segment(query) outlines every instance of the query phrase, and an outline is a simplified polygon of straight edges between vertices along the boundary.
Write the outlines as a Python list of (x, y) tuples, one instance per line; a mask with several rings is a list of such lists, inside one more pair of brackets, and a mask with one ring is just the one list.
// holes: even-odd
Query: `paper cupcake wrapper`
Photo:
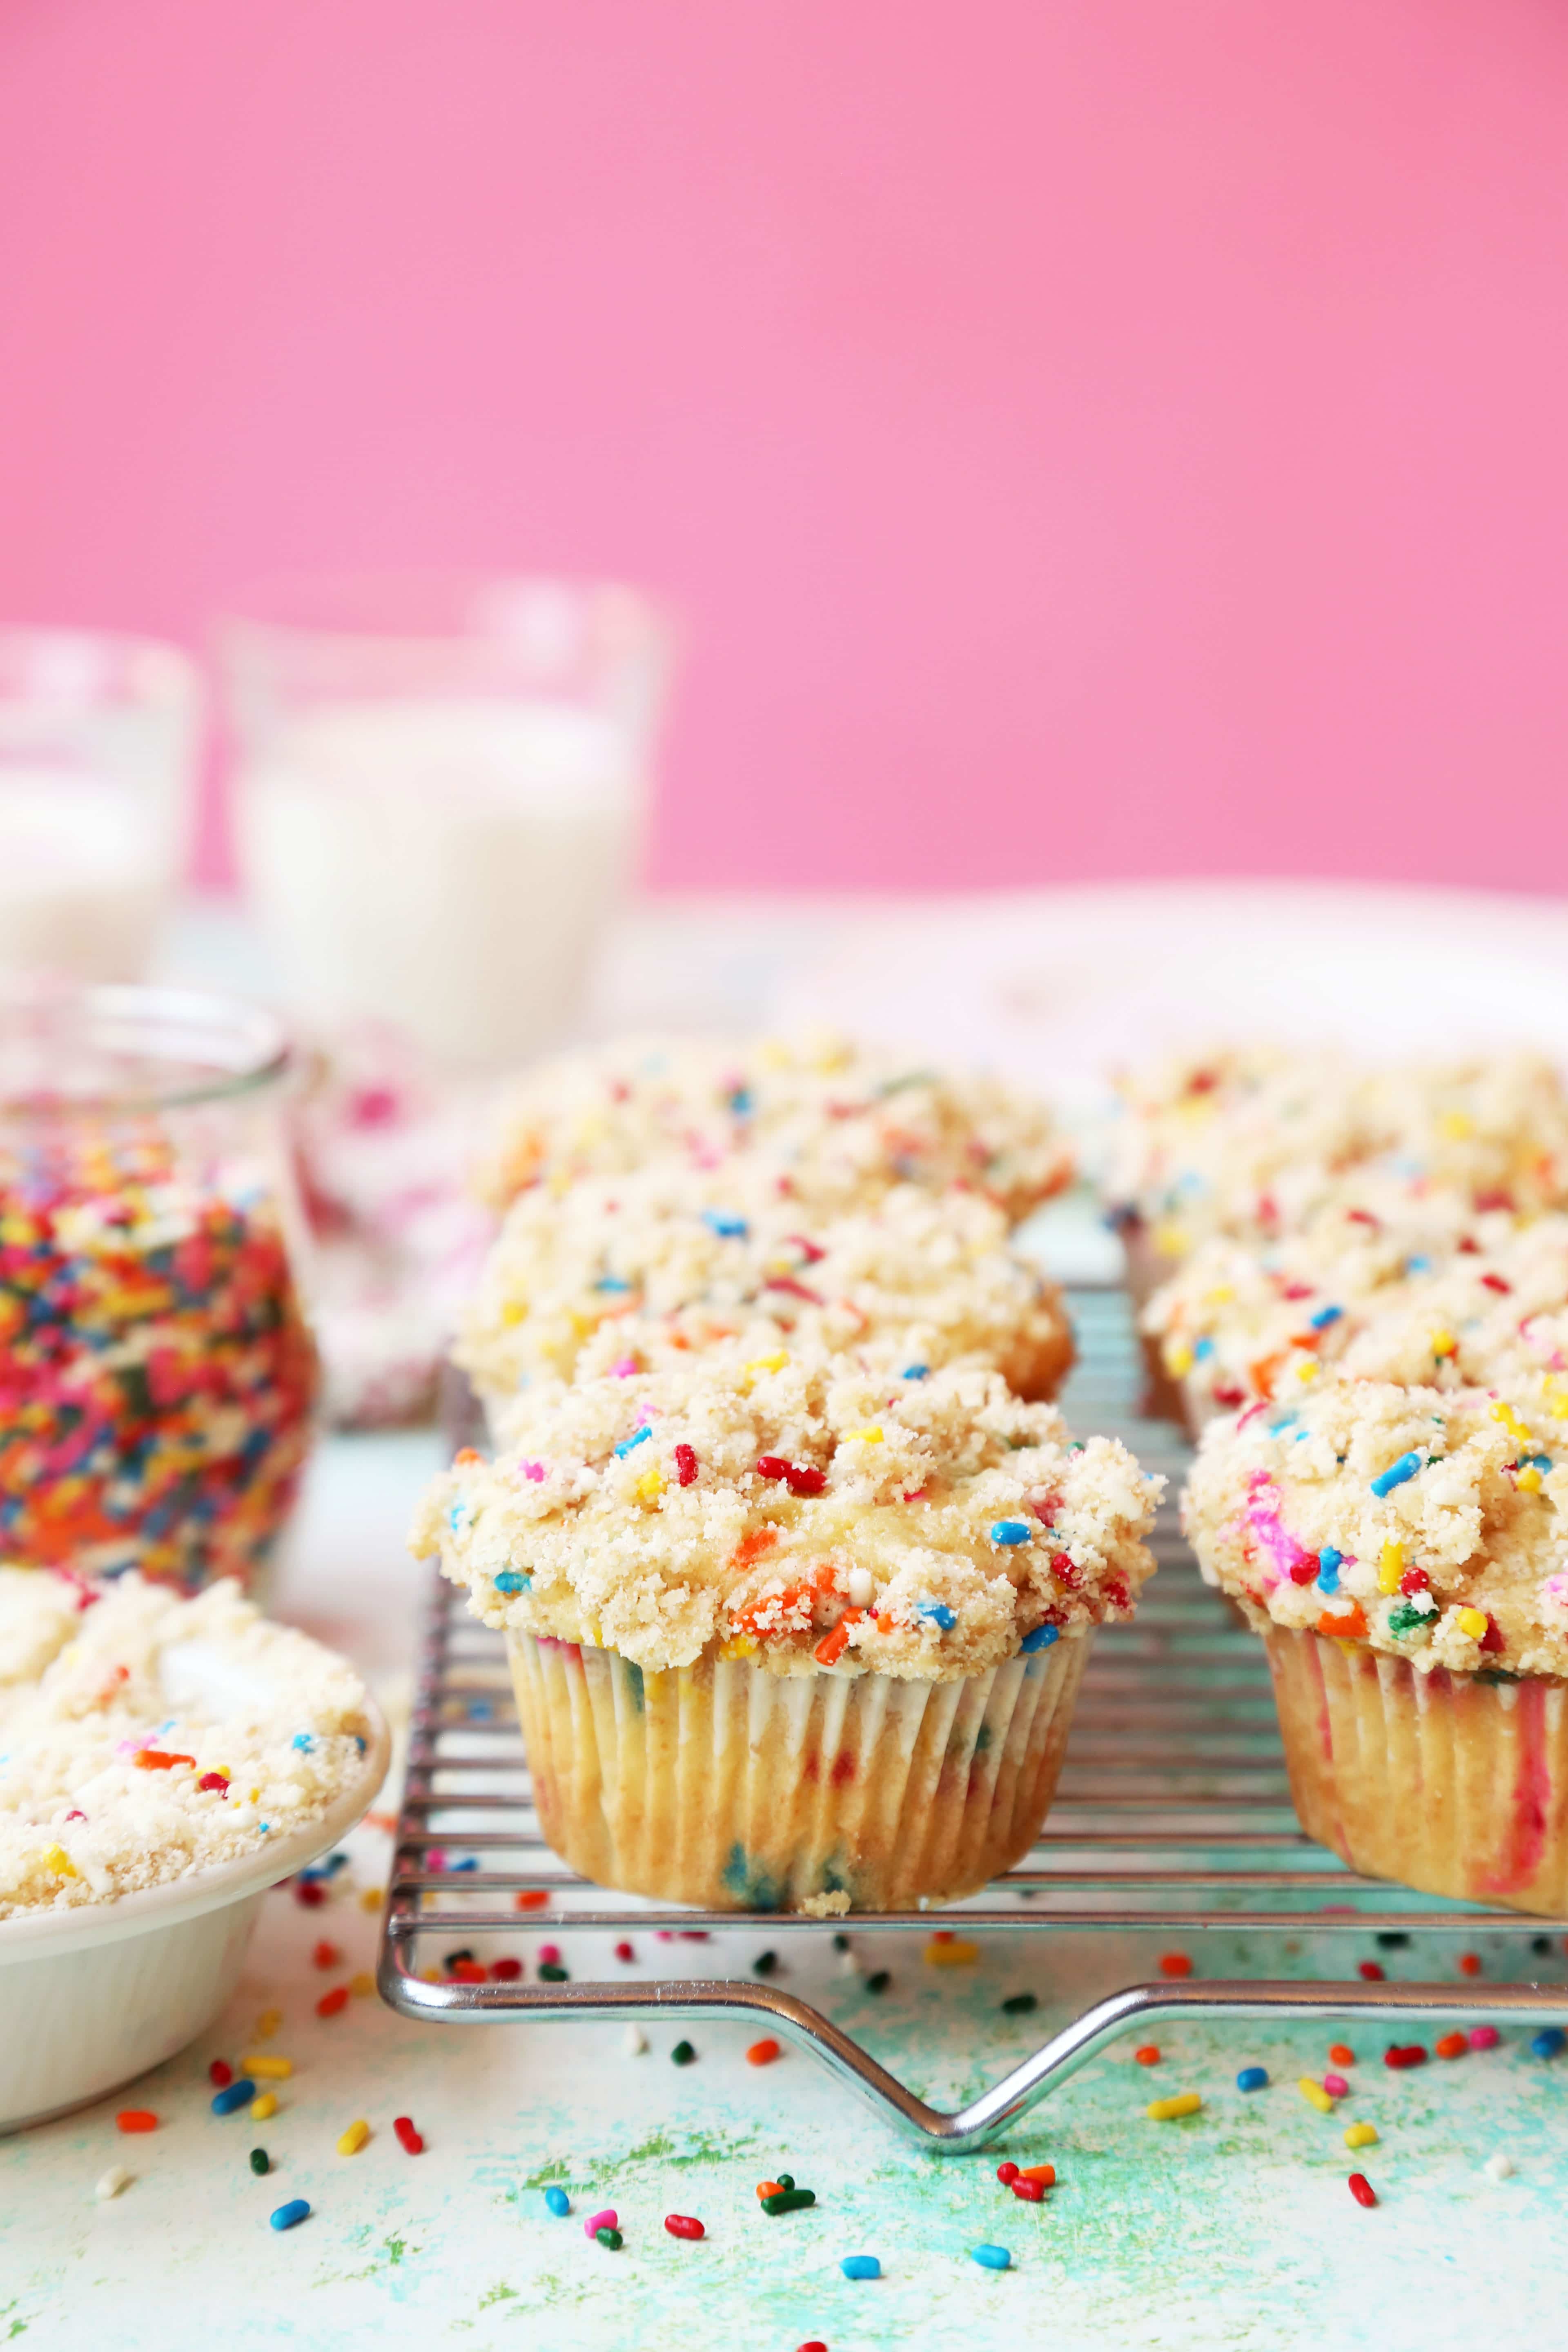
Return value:
[(1053, 1796), (1090, 1638), (1069, 1639), (971, 1678), (944, 1682), (905, 1681), (878, 1675), (778, 1676), (748, 1661), (705, 1658), (688, 1668), (647, 1674), (617, 1654), (524, 1634), (507, 1637), (541, 1829), (551, 1845), (579, 1873), (602, 1884), (710, 1908), (889, 1910), (970, 1895), (1015, 1862), (1032, 1845)]
[(1293, 1797), (1303, 1828), (1358, 1872), (1433, 1893), (1555, 1916), (1568, 1909), (1568, 1685), (1538, 1675), (1503, 1684), (1438, 1668), (1424, 1674), (1405, 1659), (1307, 1632), (1273, 1627), (1265, 1635)]

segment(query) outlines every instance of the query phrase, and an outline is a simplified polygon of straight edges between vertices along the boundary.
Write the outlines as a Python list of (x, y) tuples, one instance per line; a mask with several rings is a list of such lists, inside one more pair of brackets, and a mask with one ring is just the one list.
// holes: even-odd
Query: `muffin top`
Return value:
[(1541, 1371), (1503, 1379), (1492, 1391), (1326, 1378), (1281, 1412), (1258, 1404), (1205, 1430), (1184, 1498), (1183, 1517), (1205, 1578), (1240, 1599), (1254, 1622), (1317, 1629), (1408, 1658), (1417, 1668), (1568, 1675), (1568, 1374)]
[(1521, 1054), (1447, 1066), (1410, 1064), (1375, 1070), (1338, 1055), (1258, 1048), (1221, 1050), (1162, 1065), (1121, 1083), (1122, 1114), (1113, 1136), (1104, 1189), (1112, 1208), (1142, 1218), (1163, 1253), (1180, 1257), (1212, 1233), (1267, 1237), (1295, 1226), (1332, 1195), (1335, 1180), (1354, 1168), (1460, 1191), (1476, 1207), (1529, 1212), (1568, 1200), (1568, 1095), (1555, 1068), (1541, 1058)]
[(995, 1201), (1015, 1220), (1061, 1187), (1071, 1175), (1071, 1154), (1044, 1106), (984, 1076), (949, 1076), (829, 1037), (745, 1041), (639, 1037), (542, 1063), (516, 1083), (501, 1101), (476, 1179), (481, 1196), (498, 1210), (532, 1185), (556, 1192), (587, 1176), (619, 1174), (665, 1157), (709, 1168), (723, 1155), (764, 1146), (776, 1164), (774, 1180), (783, 1195), (816, 1208), (862, 1205), (900, 1181), (935, 1188), (963, 1183)]
[(266, 1622), (229, 1581), (186, 1601), (132, 1573), (107, 1586), (51, 1571), (0, 1569), (0, 1916), (100, 1902), (242, 1855), (321, 1815), (361, 1769), (370, 1732), (365, 1689), (346, 1663), (301, 1633)]
[(706, 1653), (751, 1658), (779, 1674), (880, 1672), (905, 1678), (954, 1680), (1128, 1614), (1154, 1561), (1142, 1542), (1161, 1487), (1115, 1440), (1073, 1441), (1054, 1407), (1020, 1403), (994, 1371), (962, 1366), (889, 1381), (819, 1350), (777, 1349), (757, 1359), (733, 1344), (648, 1373), (588, 1380), (521, 1401), (510, 1450), (493, 1463), (467, 1453), (426, 1492), (412, 1533), (416, 1553), (438, 1551), (444, 1573), (468, 1588), (475, 1612), (495, 1626), (611, 1648), (648, 1670), (689, 1664)]
[(557, 1202), (538, 1189), (512, 1202), (464, 1320), (453, 1356), (493, 1409), (537, 1379), (641, 1370), (670, 1355), (741, 1336), (752, 1355), (796, 1342), (870, 1356), (896, 1373), (919, 1361), (932, 1369), (965, 1356), (997, 1366), (1037, 1391), (1056, 1385), (1071, 1360), (1071, 1335), (1059, 1293), (1034, 1265), (1008, 1250), (1003, 1213), (975, 1194), (897, 1185), (867, 1210), (817, 1219), (778, 1195), (752, 1154), (707, 1172), (668, 1160), (626, 1176), (584, 1180)]

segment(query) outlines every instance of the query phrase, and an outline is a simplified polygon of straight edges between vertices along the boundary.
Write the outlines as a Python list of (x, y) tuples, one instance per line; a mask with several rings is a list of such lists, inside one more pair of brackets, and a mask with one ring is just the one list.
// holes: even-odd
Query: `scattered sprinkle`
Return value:
[(259, 2147), (250, 2149), (248, 2158), (249, 2168), (253, 2174), (259, 2177), (268, 2174), (270, 2168), (269, 2159), (267, 2150)]
[[(119, 2112), (116, 2116), (117, 2128), (124, 2134), (142, 2134), (153, 2131), (157, 2126), (159, 2118), (154, 2112), (142, 2109), (127, 2109)], [(226, 2108), (219, 2109), (216, 2098), (214, 2104), (215, 2111), (226, 2112)]]
[(337, 2153), (341, 2156), (349, 2157), (356, 2155), (365, 2147), (371, 2137), (371, 2129), (367, 2121), (360, 2117), (352, 2123), (338, 2138), (336, 2145)]
[(1134, 2053), (1135, 2062), (1142, 2065), (1151, 2066), (1161, 2063), (1161, 2053), (1157, 2045), (1146, 2044), (1137, 2048)]
[(1542, 2059), (1552, 2059), (1562, 2052), (1568, 2038), (1561, 2029), (1548, 2026), (1532, 2037), (1530, 2047), (1533, 2054)]
[(312, 1963), (318, 1969), (330, 1970), (339, 1966), (342, 1957), (340, 1948), (326, 1938), (321, 1938), (313, 1946), (311, 1955)]
[(281, 2011), (276, 2008), (269, 2008), (262, 2012), (257, 2022), (256, 2038), (261, 2040), (269, 2039), (278, 2031), (281, 2021)]
[(704, 2223), (697, 2217), (673, 2214), (665, 2216), (664, 2226), (667, 2232), (676, 2238), (690, 2241), (701, 2240), (705, 2234)]
[(571, 2203), (567, 2193), (558, 2186), (552, 2186), (543, 2190), (543, 2199), (549, 2211), (557, 2218), (563, 2218), (571, 2212)]
[(1354, 2149), (1376, 2144), (1379, 2137), (1374, 2127), (1370, 2124), (1363, 2121), (1356, 2121), (1348, 2126), (1343, 2134), (1343, 2140), (1346, 2147)]
[(277, 2114), (279, 2103), (275, 2095), (269, 2092), (256, 2098), (250, 2105), (249, 2112), (252, 2120), (262, 2121), (268, 2119)]
[(1333, 2100), (1322, 2084), (1309, 2077), (1299, 2078), (1298, 2088), (1300, 2095), (1307, 2102), (1322, 2114), (1331, 2114), (1333, 2110)]
[(881, 2277), (881, 2267), (879, 2258), (873, 2255), (851, 2255), (841, 2258), (840, 2270), (846, 2277), (852, 2280), (873, 2280)]
[[(226, 2116), (249, 2105), (255, 2096), (255, 2083), (247, 2076), (243, 2076), (217, 2092), (209, 2103), (214, 2115)], [(144, 2125), (135, 2128), (147, 2128)]]
[(1038, 2004), (1037, 1995), (1031, 1991), (1024, 1991), (1005, 1998), (999, 2006), (1003, 2013), (1014, 2015), (1026, 2014), (1035, 2011)]
[(1154, 2101), (1146, 2105), (1146, 2114), (1149, 2119), (1162, 2122), (1179, 2119), (1196, 2113), (1202, 2108), (1204, 2103), (1201, 2095), (1195, 2093), (1187, 2093)]
[(1516, 2168), (1513, 2161), (1505, 2152), (1498, 2151), (1487, 2159), (1483, 2168), (1491, 2180), (1500, 2182), (1514, 2176)]
[(1327, 2072), (1323, 2078), (1323, 2090), (1333, 2099), (1341, 2099), (1349, 2095), (1350, 2085), (1346, 2078), (1337, 2073)]
[(1330, 2045), (1328, 2055), (1331, 2061), (1338, 2066), (1353, 2065), (1356, 2062), (1355, 2053), (1352, 2048), (1342, 2042), (1336, 2042)]
[(1461, 1974), (1473, 1977), (1482, 1973), (1483, 1964), (1480, 1955), (1471, 1952), (1465, 1952), (1458, 1956), (1458, 1966)]
[(1171, 1979), (1184, 1979), (1192, 1974), (1193, 1964), (1189, 1956), (1180, 1952), (1170, 1952), (1161, 1956), (1159, 1965), (1162, 1974)]
[(995, 1546), (1006, 1548), (1019, 1546), (1029, 1541), (1034, 1531), (1026, 1521), (1005, 1519), (993, 1524), (989, 1532), (991, 1540)]
[(295, 2199), (274, 2210), (269, 2218), (271, 2228), (280, 2231), (289, 2230), (297, 2226), (309, 2217), (312, 2208), (304, 2199)]
[(1269, 2078), (1266, 2069), (1257, 2064), (1241, 2070), (1237, 2075), (1237, 2086), (1241, 2092), (1249, 2093), (1259, 2091), (1267, 2087)]
[(425, 2141), (408, 2116), (399, 2116), (393, 2120), (395, 2135), (406, 2153), (412, 2156), (424, 2152)]
[(864, 1980), (865, 1990), (871, 1995), (880, 1995), (888, 1990), (891, 1982), (890, 1971), (885, 1969), (872, 1972)]
[(816, 2204), (815, 2191), (781, 2183), (773, 2192), (760, 2199), (762, 2210), (772, 2218), (793, 2211), (806, 2210)]
[(333, 1988), (319, 1999), (315, 2005), (317, 2016), (324, 2019), (338, 2015), (346, 2006), (350, 1998), (347, 1985)]
[(589, 2216), (584, 2222), (584, 2233), (591, 2242), (600, 2229), (606, 2228), (613, 2230), (618, 2228), (618, 2216), (616, 2209), (604, 2209)]
[(1362, 2207), (1370, 2208), (1376, 2206), (1378, 2200), (1370, 2183), (1362, 2173), (1352, 2173), (1347, 2180), (1352, 2195)]
[(1445, 2060), (1454, 2060), (1467, 2053), (1469, 2046), (1466, 2033), (1455, 2031), (1437, 2039), (1434, 2046), (1436, 2056)]
[(693, 2063), (697, 2055), (694, 2046), (688, 2040), (682, 2039), (675, 2044), (670, 2053), (672, 2063), (679, 2066), (684, 2066)]
[(1033, 2202), (1044, 2202), (1047, 2184), (1021, 2172), (1009, 2185), (1013, 2195), (1021, 2201)]
[(1426, 2063), (1428, 2054), (1423, 2045), (1391, 2045), (1384, 2053), (1384, 2066), (1396, 2070), (1405, 2069)]
[(1011, 2266), (1011, 2254), (1007, 2249), (995, 2244), (983, 2243), (971, 2249), (971, 2258), (977, 2264), (994, 2271), (1005, 2271)]
[(1499, 2031), (1495, 2026), (1486, 2024), (1470, 2029), (1467, 2036), (1472, 2051), (1487, 2051), (1498, 2046), (1500, 2037)]
[(1384, 1971), (1382, 1966), (1374, 1960), (1363, 1960), (1358, 1965), (1358, 1973), (1363, 1980), (1371, 1982), (1382, 1981), (1384, 1978)]
[(100, 2178), (95, 2185), (94, 2197), (97, 2201), (110, 2201), (119, 2195), (132, 2182), (133, 2176), (122, 2166), (117, 2164), (108, 2168)]
[(292, 2062), (285, 2057), (262, 2054), (251, 2054), (242, 2060), (240, 2069), (241, 2074), (257, 2079), (287, 2080), (292, 2073)]
[(760, 2067), (773, 2063), (783, 2055), (781, 2044), (774, 2039), (764, 2037), (748, 2047), (745, 2055), (749, 2063)]
[(942, 1931), (934, 1936), (924, 1950), (923, 1957), (929, 1964), (941, 1967), (955, 1967), (973, 1965), (980, 1958), (979, 1946), (971, 1941), (959, 1938), (950, 1931)]
[(1405, 1454), (1371, 1481), (1371, 1489), (1373, 1495), (1381, 1498), (1415, 1476), (1423, 1466), (1423, 1456), (1417, 1452), (1412, 1451)]
[(209, 2079), (216, 2088), (226, 2087), (234, 2078), (234, 2071), (226, 2061), (220, 2058), (212, 2060), (208, 2068)]

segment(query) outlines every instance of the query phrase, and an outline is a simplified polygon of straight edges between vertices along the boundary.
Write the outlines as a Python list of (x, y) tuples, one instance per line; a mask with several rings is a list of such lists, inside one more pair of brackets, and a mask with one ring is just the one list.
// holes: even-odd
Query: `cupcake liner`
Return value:
[(714, 1909), (898, 1909), (973, 1894), (1029, 1850), (1053, 1797), (1090, 1637), (1070, 1639), (969, 1678), (942, 1682), (832, 1675), (775, 1675), (749, 1661), (704, 1657), (689, 1667), (647, 1673), (615, 1652), (510, 1633), (508, 1646), (541, 1828), (550, 1845), (585, 1877), (625, 1889)]
[(1550, 1916), (1568, 1911), (1568, 1685), (1542, 1675), (1499, 1683), (1439, 1668), (1423, 1674), (1405, 1659), (1308, 1632), (1273, 1626), (1263, 1635), (1272, 1675), (1293, 1799), (1304, 1830), (1362, 1874), (1400, 1882), (1420, 1890)]

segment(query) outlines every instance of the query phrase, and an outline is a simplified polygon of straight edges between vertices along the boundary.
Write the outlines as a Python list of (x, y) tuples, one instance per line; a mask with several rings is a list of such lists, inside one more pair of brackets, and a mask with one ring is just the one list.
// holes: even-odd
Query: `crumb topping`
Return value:
[(1154, 1560), (1142, 1541), (1162, 1487), (1116, 1440), (1073, 1441), (1055, 1408), (1021, 1402), (994, 1370), (961, 1366), (890, 1380), (816, 1349), (776, 1348), (757, 1358), (730, 1342), (691, 1363), (530, 1391), (518, 1402), (508, 1451), (492, 1463), (468, 1453), (426, 1490), (410, 1538), (416, 1554), (435, 1553), (488, 1624), (613, 1649), (648, 1670), (689, 1664), (707, 1652), (750, 1657), (776, 1673), (878, 1672), (908, 1678), (956, 1679), (1128, 1615)]

